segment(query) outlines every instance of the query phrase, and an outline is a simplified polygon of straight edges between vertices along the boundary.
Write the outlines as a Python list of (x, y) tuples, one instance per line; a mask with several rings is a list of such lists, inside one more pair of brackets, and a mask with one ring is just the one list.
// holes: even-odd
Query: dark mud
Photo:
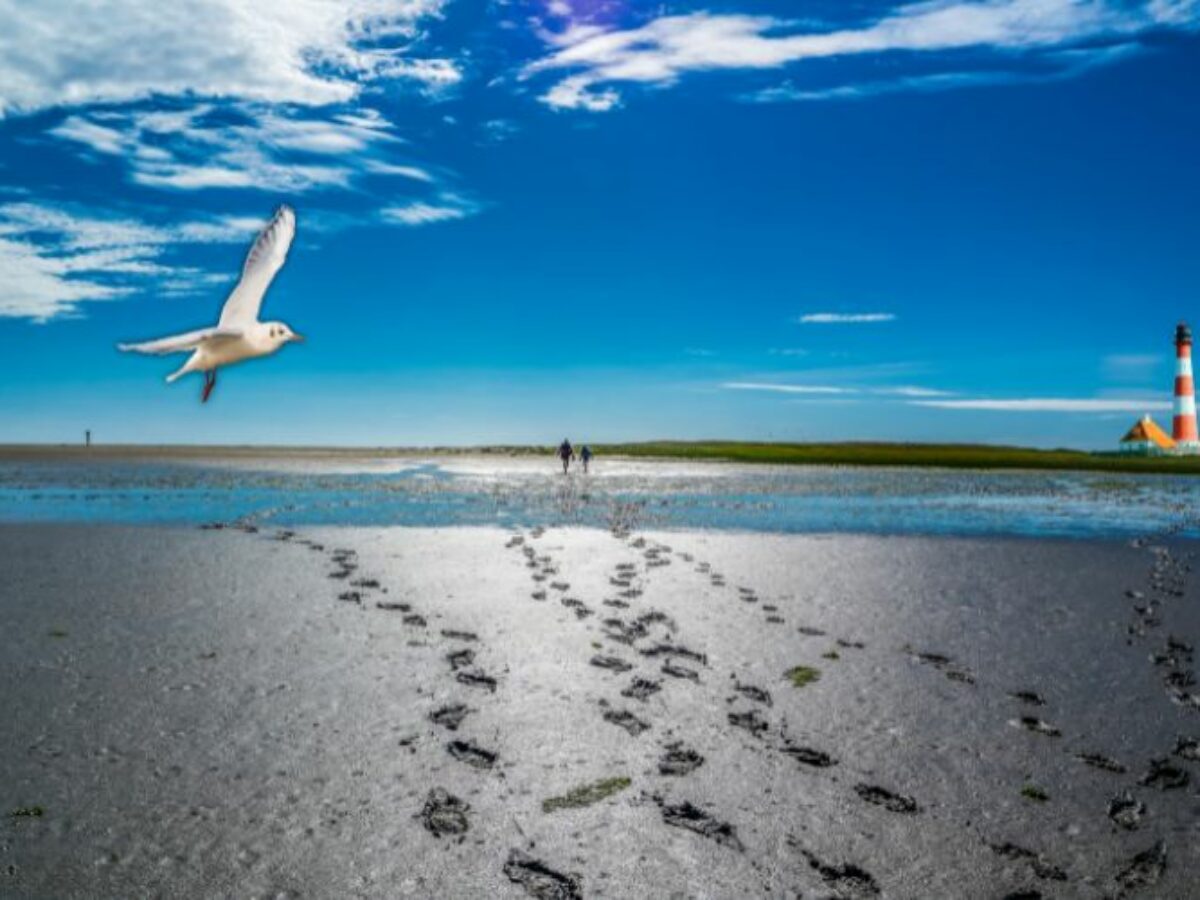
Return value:
[(423, 826), (436, 837), (464, 835), (470, 829), (467, 815), (470, 810), (470, 805), (450, 794), (443, 788), (438, 787), (430, 790), (420, 815)]
[(663, 642), (658, 642), (639, 651), (642, 655), (649, 657), (667, 656), (685, 658), (705, 666), (707, 665), (707, 655), (690, 649), (684, 646)]
[(1043, 880), (1066, 881), (1068, 876), (1064, 871), (1051, 863), (1040, 854), (1010, 842), (999, 844), (994, 844), (990, 847), (997, 855), (1010, 860), (1028, 863), (1036, 877)]
[(521, 886), (528, 895), (536, 900), (583, 900), (582, 880), (578, 874), (564, 874), (552, 869), (542, 862), (517, 849), (512, 849), (503, 868), (504, 875), (511, 881)]
[(1079, 753), (1074, 756), (1079, 761), (1094, 768), (1109, 772), (1116, 774), (1122, 774), (1126, 773), (1127, 769), (1124, 765), (1111, 758), (1101, 754), (1095, 753)]
[(1175, 765), (1165, 758), (1152, 759), (1146, 773), (1139, 781), (1140, 785), (1166, 790), (1182, 789), (1190, 783), (1190, 776), (1189, 772)]
[(1173, 754), (1187, 760), (1194, 761), (1200, 761), (1200, 739), (1188, 737), (1178, 737)]
[(1036, 692), (1028, 690), (1017, 691), (1011, 692), (1009, 696), (1025, 704), (1035, 706), (1043, 706), (1047, 703), (1042, 696)]
[(828, 753), (809, 747), (787, 743), (779, 751), (805, 765), (820, 768), (826, 768), (836, 765), (837, 761)]
[(765, 689), (755, 686), (746, 684), (736, 683), (734, 689), (739, 694), (756, 702), (761, 703), (770, 708), (773, 704), (771, 694)]
[(624, 710), (617, 710), (609, 709), (604, 711), (603, 716), (604, 720), (625, 730), (632, 736), (636, 737), (651, 728), (650, 724), (640, 719), (631, 712)]
[(1014, 727), (1021, 728), (1027, 731), (1049, 737), (1061, 737), (1061, 731), (1056, 727), (1037, 717), (1031, 716), (1023, 716), (1019, 718), (1011, 721), (1011, 723)]
[(496, 679), (478, 670), (462, 670), (455, 673), (455, 679), (462, 684), (495, 693), (497, 687), (497, 683)]
[(1165, 845), (1162, 841), (1158, 841), (1151, 847), (1136, 854), (1118, 874), (1116, 880), (1118, 885), (1126, 892), (1132, 892), (1155, 886), (1161, 879), (1167, 869), (1167, 853)]
[(661, 669), (662, 673), (675, 678), (689, 680), (695, 682), (699, 682), (699, 672), (688, 667), (680, 665), (671, 660), (666, 660)]
[(622, 696), (635, 699), (643, 702), (647, 701), (649, 697), (657, 693), (661, 690), (661, 683), (640, 677), (635, 677), (627, 687), (620, 692)]
[(860, 783), (853, 788), (860, 798), (869, 803), (880, 806), (893, 812), (905, 814), (912, 814), (920, 811), (920, 807), (913, 798), (892, 792), (882, 787)]
[(438, 708), (430, 714), (430, 721), (451, 731), (455, 731), (470, 712), (469, 708), (464, 704), (450, 704)]
[(1146, 805), (1135, 798), (1130, 791), (1125, 790), (1111, 799), (1108, 804), (1107, 811), (1108, 818), (1121, 828), (1127, 830), (1135, 830), (1139, 828), (1147, 811)]
[(688, 775), (704, 764), (705, 760), (701, 754), (680, 744), (667, 745), (666, 751), (658, 762), (659, 773), (666, 776), (681, 776)]
[(919, 663), (933, 667), (950, 680), (973, 685), (975, 681), (973, 674), (967, 669), (959, 665), (950, 657), (944, 654), (933, 652), (920, 652), (905, 648)]
[(456, 759), (474, 768), (482, 770), (489, 770), (494, 766), (498, 758), (498, 754), (480, 747), (469, 742), (460, 740), (450, 741), (446, 746), (449, 753)]
[(603, 620), (604, 634), (613, 640), (627, 645), (631, 645), (648, 634), (647, 627), (638, 621), (628, 622), (616, 617)]
[(859, 866), (849, 863), (838, 865), (829, 864), (821, 860), (814, 854), (799, 845), (795, 838), (789, 838), (789, 844), (800, 852), (809, 865), (821, 878), (824, 883), (836, 892), (836, 897), (842, 900), (855, 900), (879, 896), (881, 892), (875, 878)]
[(377, 601), (375, 605), (377, 609), (384, 611), (396, 611), (404, 613), (410, 612), (412, 608), (411, 604), (403, 602), (387, 601)]
[(578, 619), (582, 620), (590, 617), (594, 615), (594, 611), (579, 599), (567, 597), (563, 597), (560, 602), (564, 606), (571, 610)]
[(745, 712), (735, 713), (730, 712), (727, 716), (728, 722), (735, 727), (746, 730), (753, 736), (757, 738), (767, 731), (770, 726), (757, 710), (753, 709)]
[(615, 656), (599, 655), (595, 655), (589, 660), (590, 665), (607, 670), (617, 672), (625, 672), (630, 670), (634, 667), (629, 663)]
[(669, 825), (685, 829), (715, 841), (719, 844), (741, 852), (744, 848), (733, 825), (720, 821), (686, 801), (675, 805), (663, 804), (662, 809), (663, 821)]

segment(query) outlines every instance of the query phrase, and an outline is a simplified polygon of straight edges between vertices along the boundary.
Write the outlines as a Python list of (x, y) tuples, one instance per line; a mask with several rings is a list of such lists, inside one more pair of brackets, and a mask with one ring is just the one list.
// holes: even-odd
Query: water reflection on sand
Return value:
[(500, 457), (342, 458), (215, 457), (208, 460), (65, 460), (0, 463), (0, 520), (192, 523), (239, 520), (290, 524), (421, 525), (584, 525), (606, 527), (710, 528), (751, 531), (1041, 535), (1074, 537), (1115, 536), (1165, 529), (1196, 532), (1192, 514), (1200, 500), (1200, 481), (1174, 476), (1046, 472), (985, 472), (925, 469), (756, 466), (668, 461), (606, 460), (589, 475), (557, 475), (551, 460)]

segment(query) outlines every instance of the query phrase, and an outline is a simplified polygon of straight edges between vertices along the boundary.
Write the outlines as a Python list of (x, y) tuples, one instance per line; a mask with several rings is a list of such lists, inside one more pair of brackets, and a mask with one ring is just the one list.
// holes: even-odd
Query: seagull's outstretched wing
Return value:
[(257, 237), (247, 257), (240, 280), (225, 302), (219, 321), (218, 327), (242, 327), (257, 321), (263, 298), (270, 283), (283, 264), (295, 233), (296, 220), (293, 210), (284, 204), (276, 212), (272, 219)]
[(119, 350), (159, 355), (194, 350), (202, 343), (209, 341), (219, 342), (243, 337), (242, 329), (217, 327), (197, 330), (177, 335), (140, 343), (117, 344)]

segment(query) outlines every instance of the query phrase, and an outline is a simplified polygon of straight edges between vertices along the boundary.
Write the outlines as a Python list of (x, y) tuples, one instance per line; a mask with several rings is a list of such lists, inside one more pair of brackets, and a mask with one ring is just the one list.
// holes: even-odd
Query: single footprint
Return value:
[(885, 808), (893, 812), (908, 814), (919, 812), (920, 808), (913, 798), (903, 795), (894, 793), (884, 788), (860, 783), (855, 786), (855, 792), (865, 801)]

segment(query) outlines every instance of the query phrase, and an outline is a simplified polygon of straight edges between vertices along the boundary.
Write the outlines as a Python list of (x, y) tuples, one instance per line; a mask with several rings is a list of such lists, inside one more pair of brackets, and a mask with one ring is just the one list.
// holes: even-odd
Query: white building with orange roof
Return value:
[(1119, 449), (1122, 453), (1146, 455), (1157, 455), (1174, 452), (1177, 443), (1158, 426), (1147, 413), (1120, 439)]

